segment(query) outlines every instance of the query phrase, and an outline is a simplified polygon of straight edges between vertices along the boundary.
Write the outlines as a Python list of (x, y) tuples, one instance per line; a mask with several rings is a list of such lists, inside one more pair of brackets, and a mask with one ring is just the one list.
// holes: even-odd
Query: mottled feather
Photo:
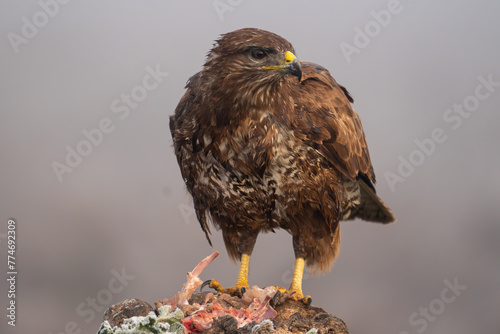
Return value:
[[(186, 86), (186, 91), (170, 120), (175, 152), (186, 187), (192, 196), (198, 219), (209, 241), (209, 220), (222, 231), (225, 244), (231, 259), (239, 260), (242, 253), (251, 254), (258, 234), (280, 228), (292, 233), (295, 256), (305, 258), (307, 265), (318, 272), (330, 269), (337, 255), (340, 241), (339, 221), (356, 218), (385, 223), (393, 221), (394, 217), (389, 209), (374, 192), (375, 176), (360, 119), (350, 104), (353, 100), (346, 89), (337, 83), (326, 69), (313, 63), (300, 62), (302, 74), (300, 82), (297, 73), (271, 69), (283, 65), (285, 52), (294, 52), (293, 46), (280, 36), (263, 30), (247, 28), (222, 35), (209, 53), (202, 70), (190, 78)], [(257, 49), (263, 57), (255, 57)]]

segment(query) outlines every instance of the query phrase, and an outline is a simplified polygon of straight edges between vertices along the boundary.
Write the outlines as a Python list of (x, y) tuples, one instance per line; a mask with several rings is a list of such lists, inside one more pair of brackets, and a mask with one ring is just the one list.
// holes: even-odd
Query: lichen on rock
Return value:
[(158, 308), (159, 315), (157, 316), (152, 310), (147, 316), (134, 316), (124, 320), (121, 325), (112, 327), (106, 319), (101, 325), (97, 333), (98, 334), (184, 334), (184, 327), (181, 320), (185, 317), (183, 313), (179, 308), (171, 312), (171, 305), (166, 305)]

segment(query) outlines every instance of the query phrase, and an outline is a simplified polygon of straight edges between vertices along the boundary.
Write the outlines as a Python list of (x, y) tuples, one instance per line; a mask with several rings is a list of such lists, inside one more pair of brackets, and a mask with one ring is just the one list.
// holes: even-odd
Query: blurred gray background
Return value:
[[(353, 333), (500, 333), (500, 157), (499, 153), (500, 53), (500, 1), (340, 1), (330, 2), (280, 1), (276, 2), (229, 0), (197, 2), (165, 1), (80, 1), (32, 0), (17, 2), (9, 0), (0, 2), (1, 33), (0, 46), (0, 227), (1, 271), (7, 273), (7, 220), (12, 217), (17, 221), (17, 327), (8, 326), (5, 314), (8, 301), (5, 280), (1, 284), (0, 333), (96, 333), (106, 307), (125, 299), (137, 297), (151, 302), (174, 295), (182, 286), (187, 272), (212, 251), (196, 220), (173, 153), (168, 121), (184, 91), (185, 81), (200, 69), (206, 54), (219, 34), (245, 27), (257, 27), (280, 34), (294, 44), (298, 58), (322, 64), (355, 98), (354, 106), (362, 119), (378, 181), (377, 190), (399, 219), (396, 224), (384, 226), (358, 221), (343, 223), (341, 253), (332, 271), (321, 277), (305, 276), (304, 291), (313, 297), (313, 303), (342, 318)], [(250, 284), (288, 286), (294, 259), (290, 235), (281, 233), (260, 236), (251, 263)], [(216, 278), (228, 286), (234, 283), (238, 268), (228, 260), (220, 234), (215, 232), (212, 239), (221, 256), (201, 275), (203, 279)], [(78, 162), (74, 156), (67, 165), (68, 149), (86, 153)], [(95, 145), (88, 146), (85, 133), (93, 133)], [(95, 130), (102, 126), (107, 132), (100, 137)], [(150, 73), (158, 70), (156, 82)]]

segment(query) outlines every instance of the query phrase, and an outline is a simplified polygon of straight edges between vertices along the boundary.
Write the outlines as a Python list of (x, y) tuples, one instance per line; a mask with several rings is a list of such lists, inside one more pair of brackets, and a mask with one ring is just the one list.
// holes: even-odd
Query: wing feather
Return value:
[(362, 174), (370, 182), (375, 183), (375, 177), (365, 137), (359, 117), (351, 106), (352, 98), (345, 88), (337, 83), (326, 69), (316, 64), (302, 62), (303, 72), (300, 91), (297, 95), (296, 102), (297, 113), (294, 127), (303, 140), (318, 150), (327, 161), (337, 169), (348, 179), (354, 181)]
[[(193, 166), (190, 160), (199, 148), (197, 147), (197, 143), (200, 139), (198, 133), (200, 128), (196, 122), (196, 117), (190, 117), (199, 110), (196, 103), (199, 87), (200, 72), (191, 77), (186, 85), (186, 91), (179, 103), (175, 111), (174, 115), (170, 117), (169, 125), (173, 140), (174, 151), (180, 167), (182, 176), (186, 184), (187, 189), (191, 194), (199, 178), (198, 171)], [(206, 211), (208, 207), (207, 203), (197, 201), (195, 196), (193, 196), (194, 205), (198, 220), (203, 231), (210, 245), (212, 244), (209, 236), (211, 233), (207, 220)]]

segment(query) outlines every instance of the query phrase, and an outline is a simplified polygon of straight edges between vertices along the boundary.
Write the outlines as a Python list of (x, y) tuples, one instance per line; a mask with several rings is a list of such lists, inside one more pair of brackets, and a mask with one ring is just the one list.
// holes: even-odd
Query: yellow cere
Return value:
[(296, 57), (292, 52), (288, 51), (286, 51), (285, 54), (285, 62), (286, 64), (290, 64), (295, 58), (296, 60)]

